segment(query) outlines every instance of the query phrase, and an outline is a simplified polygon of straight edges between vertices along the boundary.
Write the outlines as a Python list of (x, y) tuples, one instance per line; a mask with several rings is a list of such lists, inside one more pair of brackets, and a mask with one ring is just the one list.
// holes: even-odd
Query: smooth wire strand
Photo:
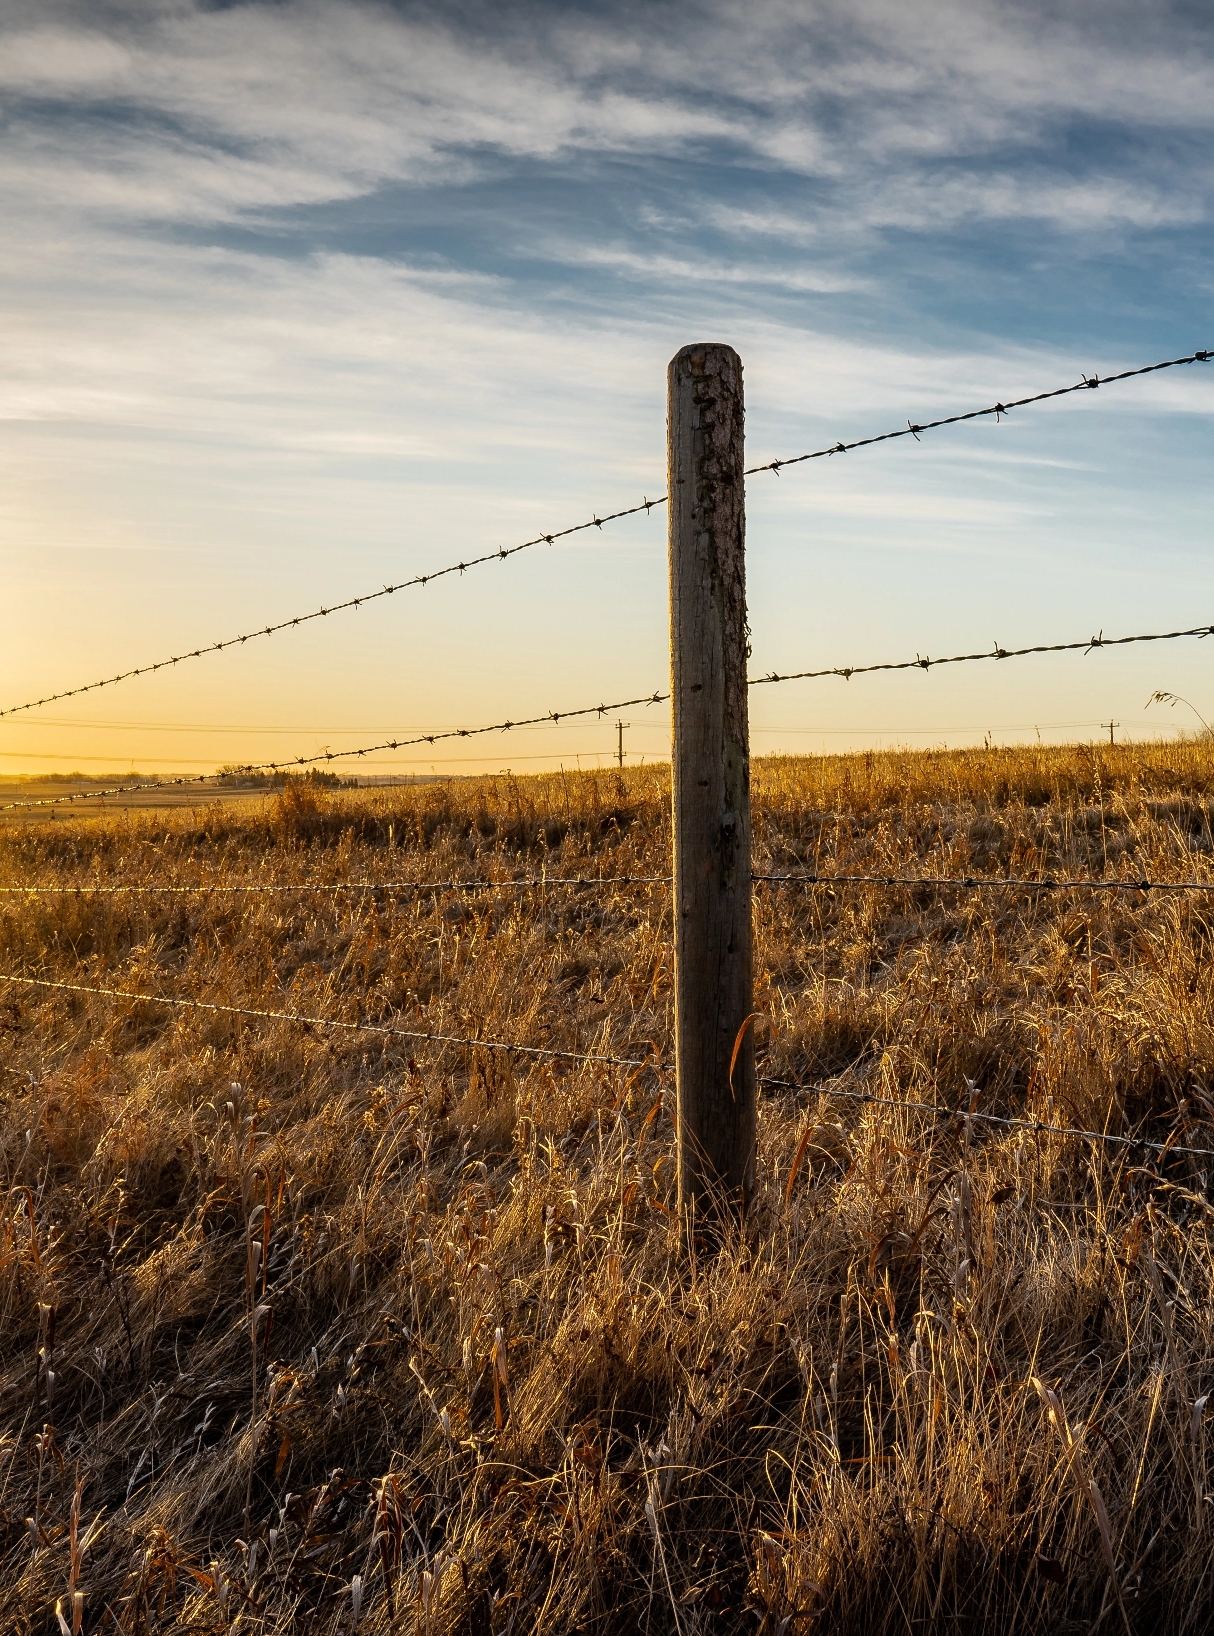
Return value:
[(52, 990), (231, 1015), (287, 1022), (303, 1026), (330, 1028), (440, 1044), (515, 1053), (540, 1058), (592, 1063), (631, 1068), (645, 1067), (652, 1059), (626, 1059), (604, 1054), (567, 1051), (489, 1039), (480, 1039), (402, 1028), (362, 1021), (357, 1022), (258, 1008), (228, 1005), (196, 999), (150, 994), (0, 973), (0, 983)]
[(758, 874), (751, 876), (754, 883), (817, 886), (867, 885), (999, 890), (1004, 889), (1022, 889), (1031, 891), (1078, 890), (1140, 892), (1164, 891), (1185, 892), (1214, 892), (1214, 882), (1190, 881), (1164, 881), (1144, 879), (1070, 878), (1039, 877), (1035, 878), (857, 874), (839, 875), (791, 874)]
[[(468, 728), (452, 729), (402, 740), (389, 740), (355, 749), (294, 757), (283, 761), (249, 764), (229, 769), (224, 774), (212, 773), (142, 782), (0, 805), (0, 812), (57, 805), (163, 789), (190, 787), (212, 782), (215, 778), (275, 773), (323, 763), (362, 758), (376, 753), (500, 733), (590, 716), (601, 717), (628, 708), (669, 702), (670, 693), (659, 691), (623, 700)], [(1214, 625), (1209, 624), (1172, 631), (1107, 638), (1102, 633), (1082, 640), (1007, 649), (996, 643), (993, 649), (934, 659), (918, 655), (912, 660), (784, 673), (771, 672), (748, 680), (748, 686), (838, 676), (846, 680), (855, 675), (886, 671), (929, 670), (939, 665), (1007, 659), (1053, 652), (1090, 651), (1103, 648), (1214, 635)]]
[[(641, 502), (569, 527), (540, 534), (513, 547), (504, 547), (353, 597), (179, 654), (1, 710), (0, 719), (52, 703), (72, 698), (218, 652), (390, 596), (401, 590), (415, 588), (493, 561), (503, 561), (541, 544), (550, 544), (578, 533), (644, 512), (667, 503), (667, 494), (652, 500), (645, 498)], [(1198, 350), (1190, 355), (1100, 377), (1084, 375), (1078, 383), (922, 423), (907, 422), (906, 428), (866, 437), (746, 468), (744, 476), (769, 472), (778, 475), (782, 468), (910, 436), (918, 441), (922, 432), (992, 416), (998, 421), (1011, 410), (1191, 363), (1209, 361), (1209, 350)]]
[[(382, 1024), (357, 1022), (256, 1008), (226, 1005), (194, 999), (157, 995), (0, 973), (0, 983), (216, 1013), (287, 1022), (301, 1026), (327, 1028), (479, 1049), (496, 1050), (541, 1058), (590, 1063), (636, 1069), (649, 1066), (660, 1072), (665, 1066), (656, 1055), (639, 1059), (626, 1059), (603, 1054), (565, 1051), (506, 1042), (396, 1028)], [(1214, 1150), (1194, 1148), (1004, 1116), (910, 1100), (882, 1097), (832, 1086), (803, 1086), (793, 1081), (762, 1077), (757, 1082), (767, 1088), (791, 1090), (804, 1095), (815, 1093), (868, 1105), (893, 1107), (930, 1113), (936, 1117), (975, 1121), (1042, 1134), (1066, 1136), (1162, 1153), (1214, 1159)]]
[(1033, 1133), (1075, 1137), (1097, 1142), (1164, 1153), (1214, 1159), (1214, 1149), (1191, 1148), (1167, 1142), (1152, 1142), (1145, 1139), (1021, 1119), (912, 1100), (884, 1097), (827, 1085), (803, 1086), (795, 1082), (761, 1077), (757, 1082), (767, 1088), (791, 1090), (803, 1095), (816, 1094), (863, 1104), (931, 1113), (937, 1117), (968, 1121), (979, 1121), (1005, 1128), (1025, 1130)]
[[(532, 876), (502, 880), (404, 880), (377, 882), (225, 884), (207, 883), (167, 886), (144, 883), (102, 884), (84, 883), (66, 886), (0, 885), (0, 896), (154, 895), (336, 893), (347, 891), (369, 893), (444, 891), (486, 892), (543, 889), (547, 887), (597, 888), (672, 884), (673, 876), (626, 875), (613, 877)], [(1214, 881), (1165, 881), (1140, 878), (1112, 879), (1105, 878), (1005, 877), (870, 874), (752, 873), (752, 884), (827, 887), (865, 885), (993, 890), (1151, 892), (1214, 892)]]

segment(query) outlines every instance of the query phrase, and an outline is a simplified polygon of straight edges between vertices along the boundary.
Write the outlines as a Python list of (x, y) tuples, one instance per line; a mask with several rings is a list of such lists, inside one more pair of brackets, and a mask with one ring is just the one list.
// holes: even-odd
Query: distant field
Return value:
[[(644, 1062), (623, 1067), (0, 983), (0, 1602), (9, 1630), (54, 1631), (72, 1546), (100, 1518), (81, 1568), (84, 1632), (575, 1632), (1201, 1632), (1214, 1616), (1207, 1399), (1214, 1386), (1214, 1265), (1206, 1159), (965, 1121), (958, 1108), (1214, 1150), (1214, 903), (1203, 896), (861, 886), (756, 888), (756, 1010), (763, 1091), (757, 1200), (749, 1221), (719, 1253), (682, 1256), (673, 1205), (669, 888), (659, 884), (553, 885), (548, 878), (665, 875), (669, 850), (666, 775), (658, 768), (337, 792), (183, 797), (183, 808), (9, 821), (0, 833), (0, 885), (81, 887), (62, 895), (0, 895), (0, 973)], [(754, 767), (757, 871), (1214, 879), (1214, 758), (1199, 744), (768, 759)], [(536, 889), (468, 893), (399, 882), (543, 876)], [(207, 888), (174, 896), (84, 890), (136, 883)], [(305, 892), (339, 882), (379, 883), (375, 892)]]
[[(207, 783), (178, 787), (121, 789), (121, 778), (40, 779), (32, 777), (0, 779), (0, 823), (73, 820), (114, 811), (157, 811), (179, 809), (193, 810), (216, 803), (246, 803), (272, 796), (273, 791)], [(395, 786), (437, 782), (433, 774), (404, 777), (366, 778), (358, 781), (370, 788), (380, 783)], [(9, 802), (31, 802), (30, 812), (2, 811)], [(147, 774), (148, 783), (171, 779), (172, 774)], [(88, 794), (98, 788), (115, 789), (116, 793), (103, 795)], [(81, 798), (68, 802), (60, 799), (69, 795)], [(59, 800), (60, 805), (39, 804)]]
[[(246, 803), (254, 797), (265, 800), (265, 791), (216, 791), (215, 786), (199, 785), (192, 788), (124, 791), (116, 795), (97, 796), (56, 806), (33, 806), (28, 813), (0, 810), (0, 824), (71, 821), (105, 812), (193, 809), (210, 805), (217, 800)], [(72, 794), (83, 795), (89, 788), (89, 782), (43, 781), (34, 779), (0, 780), (0, 808), (10, 802), (42, 802)]]

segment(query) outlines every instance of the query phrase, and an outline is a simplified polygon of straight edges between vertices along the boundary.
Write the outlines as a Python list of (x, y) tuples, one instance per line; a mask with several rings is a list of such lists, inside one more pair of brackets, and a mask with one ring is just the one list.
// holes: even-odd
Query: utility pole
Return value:
[(1112, 747), (1114, 744), (1114, 728), (1122, 724), (1111, 720), (1107, 723), (1102, 723), (1101, 726), (1107, 726), (1109, 730), (1109, 742)]
[(705, 344), (683, 347), (668, 370), (668, 496), (672, 671), (673, 897), (679, 1208), (687, 1234), (726, 1208), (744, 1209), (754, 1188), (756, 1110), (752, 984), (751, 861), (744, 530), (744, 434), (741, 360), (728, 345)]
[(623, 744), (623, 733), (625, 729), (630, 727), (632, 724), (623, 722), (619, 719), (616, 724), (618, 736), (618, 765), (620, 770), (623, 770), (625, 754)]

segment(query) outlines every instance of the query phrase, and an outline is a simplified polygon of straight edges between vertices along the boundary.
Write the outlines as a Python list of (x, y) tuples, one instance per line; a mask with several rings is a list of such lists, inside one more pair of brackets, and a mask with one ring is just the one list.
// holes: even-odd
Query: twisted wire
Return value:
[[(390, 596), (401, 590), (416, 588), (493, 561), (503, 561), (541, 544), (551, 544), (577, 533), (644, 512), (667, 503), (667, 494), (654, 499), (644, 498), (640, 503), (558, 530), (542, 533), (517, 545), (499, 548), (332, 604), (169, 657), (0, 710), (0, 719), (107, 687), (252, 641)], [(745, 469), (746, 476), (770, 472), (776, 475), (786, 467), (910, 436), (917, 441), (923, 432), (994, 415), (997, 421), (1010, 410), (1191, 363), (1209, 361), (1210, 351), (1200, 349), (1192, 354), (1104, 376), (1083, 376), (1078, 383), (922, 423), (907, 422), (906, 428), (845, 442), (795, 456), (780, 458)]]
[(992, 650), (966, 653), (938, 658), (917, 655), (914, 660), (839, 667), (790, 673), (771, 672), (749, 680), (750, 686), (804, 679), (838, 676), (848, 681), (853, 675), (912, 670), (926, 671), (941, 665), (988, 660), (999, 660), (1046, 653), (1081, 651), (1087, 653), (1101, 648), (1190, 637), (1201, 638), (1214, 634), (1214, 625), (1204, 625), (1181, 630), (1113, 638), (1104, 637), (1103, 632), (1084, 640), (1005, 649), (996, 642)]
[(496, 880), (489, 879), (405, 880), (374, 882), (226, 884), (211, 883), (165, 886), (148, 883), (128, 883), (113, 885), (86, 883), (68, 886), (0, 885), (0, 896), (51, 895), (113, 895), (125, 893), (172, 895), (207, 893), (265, 894), (274, 893), (314, 892), (475, 891), (527, 890), (561, 886), (594, 888), (670, 883), (670, 876), (648, 876), (584, 877), (539, 875)]
[[(131, 894), (172, 896), (207, 894), (377, 893), (438, 891), (449, 892), (500, 892), (518, 890), (541, 890), (549, 887), (600, 888), (673, 884), (671, 875), (624, 875), (612, 877), (533, 876), (504, 879), (401, 880), (376, 882), (226, 884), (208, 883), (166, 886), (147, 883), (98, 884), (86, 882), (68, 886), (0, 885), (0, 896), (97, 896)], [(756, 873), (751, 878), (754, 885), (796, 885), (827, 888), (866, 885), (993, 890), (1142, 892), (1214, 892), (1214, 881), (1165, 881), (1142, 878), (1082, 878), (866, 874), (820, 874), (809, 871), (776, 874)]]
[(814, 873), (757, 874), (751, 877), (755, 883), (818, 886), (867, 885), (999, 890), (1018, 889), (1041, 892), (1083, 890), (1121, 892), (1214, 892), (1214, 882), (1190, 881), (1163, 881), (1146, 879), (1070, 878), (1039, 877), (1035, 878), (864, 874), (824, 875)]
[(194, 999), (136, 992), (0, 973), (0, 983), (97, 996), (230, 1015), (234, 1015), (356, 1032), (364, 1032), (416, 1041), (514, 1053), (537, 1058), (554, 1059), (635, 1068), (644, 1067), (651, 1059), (626, 1059), (604, 1054), (566, 1051), (497, 1040), (458, 1036), (427, 1031), (405, 1029), (384, 1024), (311, 1016), (262, 1008), (228, 1005)]
[(802, 1094), (817, 1093), (830, 1097), (868, 1105), (889, 1107), (930, 1113), (939, 1118), (981, 1122), (1010, 1129), (1021, 1129), (1038, 1134), (1068, 1136), (1114, 1145), (1143, 1149), (1159, 1153), (1214, 1159), (1214, 1149), (1191, 1148), (1168, 1142), (1152, 1142), (1145, 1139), (1089, 1130), (1078, 1127), (1059, 1126), (1040, 1121), (1020, 1119), (919, 1101), (879, 1096), (828, 1085), (802, 1086), (793, 1081), (761, 1077), (757, 1083), (769, 1088), (791, 1090)]
[(504, 547), (350, 598), (158, 661), (127, 669), (115, 675), (0, 710), (2, 718), (115, 685), (123, 681), (152, 673), (289, 629), (390, 596), (401, 590), (424, 587), (430, 583), (493, 561), (503, 561), (540, 544), (552, 545), (558, 540), (608, 522), (651, 510), (665, 501), (663, 496), (657, 500), (644, 499), (641, 503), (562, 529), (542, 534), (512, 547)]
[[(627, 1059), (605, 1054), (576, 1052), (418, 1030), (407, 1030), (383, 1024), (327, 1018), (261, 1008), (226, 1005), (189, 998), (165, 996), (0, 973), (0, 983), (268, 1020), (433, 1043), (507, 1052), (541, 1058), (632, 1068), (652, 1067), (660, 1073), (664, 1065), (656, 1055), (639, 1059)], [(1087, 1140), (1172, 1155), (1214, 1158), (1214, 1149), (1200, 1149), (1031, 1120), (944, 1107), (932, 1103), (879, 1096), (832, 1086), (802, 1086), (794, 1081), (763, 1077), (758, 1082), (766, 1088), (790, 1090), (803, 1094), (813, 1092), (866, 1105), (885, 1106), (930, 1113), (936, 1117), (979, 1122), (1046, 1135), (1072, 1136)]]

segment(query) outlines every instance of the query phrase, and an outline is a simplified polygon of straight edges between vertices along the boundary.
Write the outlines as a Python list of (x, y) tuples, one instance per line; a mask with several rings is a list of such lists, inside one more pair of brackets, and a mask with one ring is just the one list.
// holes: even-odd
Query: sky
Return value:
[[(5, 0), (0, 33), (0, 709), (57, 692), (620, 509), (664, 491), (665, 365), (688, 341), (728, 341), (743, 358), (751, 464), (1214, 346), (1214, 14), (1207, 4), (1008, 0), (747, 0), (743, 3), (395, 4), (342, 0)], [(1213, 623), (1214, 362), (750, 479), (747, 494), (747, 573), (755, 675)], [(198, 773), (663, 692), (670, 672), (663, 508), (150, 676), (0, 719), (0, 776), (54, 771)], [(889, 676), (793, 682), (751, 691), (753, 752), (1069, 739), (1169, 735), (1214, 719), (1213, 645), (1192, 640)], [(457, 773), (604, 763), (618, 745), (611, 717), (378, 754), (357, 771)], [(624, 711), (629, 762), (669, 755), (668, 705)], [(1188, 703), (1147, 707), (1157, 689)]]

